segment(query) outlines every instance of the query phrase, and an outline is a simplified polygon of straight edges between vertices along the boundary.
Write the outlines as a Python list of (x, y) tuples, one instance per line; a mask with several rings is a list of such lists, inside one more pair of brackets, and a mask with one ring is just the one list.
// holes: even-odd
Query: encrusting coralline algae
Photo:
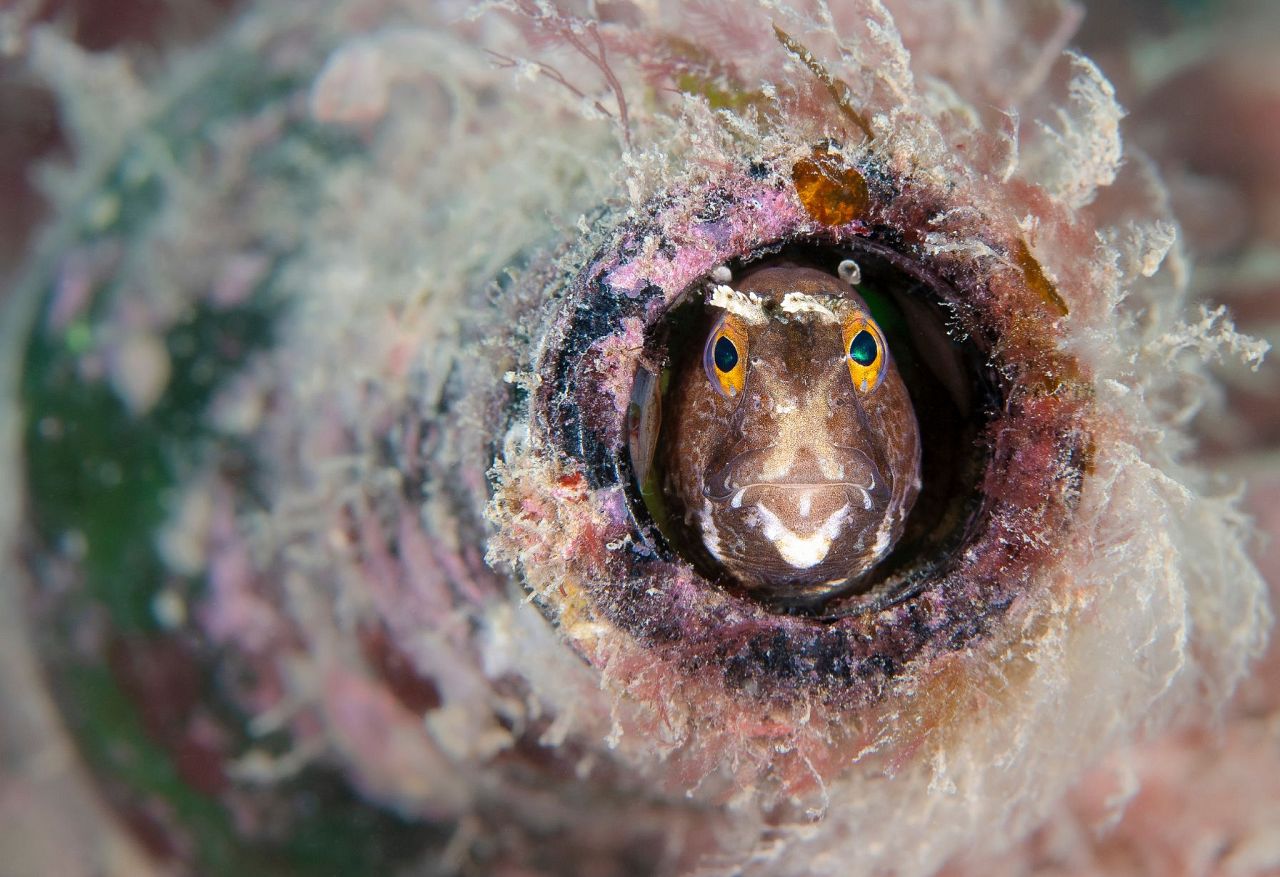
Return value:
[[(162, 859), (199, 873), (520, 873), (933, 874), (956, 855), (1000, 854), (1042, 823), (1087, 770), (1166, 729), (1202, 719), (1225, 703), (1260, 650), (1271, 618), (1235, 503), (1186, 462), (1185, 412), (1195, 405), (1206, 358), (1225, 350), (1257, 362), (1264, 348), (1188, 306), (1178, 232), (1150, 163), (1125, 151), (1113, 88), (1091, 60), (1063, 50), (1077, 21), (1071, 5), (976, 2), (457, 4), (350, 2), (259, 4), (214, 43), (150, 86), (40, 30), (25, 34), (30, 63), (61, 90), (81, 159), (55, 181), (61, 209), (21, 290), (32, 321), (16, 382), (28, 517), (19, 529), (38, 648), (67, 723), (107, 794)], [(870, 279), (911, 289), (969, 374), (936, 379), (957, 401), (955, 472), (925, 459), (933, 518), (887, 575), (814, 611), (780, 611), (685, 559), (635, 473), (638, 374), (661, 386), (667, 320), (722, 266), (852, 253)]]

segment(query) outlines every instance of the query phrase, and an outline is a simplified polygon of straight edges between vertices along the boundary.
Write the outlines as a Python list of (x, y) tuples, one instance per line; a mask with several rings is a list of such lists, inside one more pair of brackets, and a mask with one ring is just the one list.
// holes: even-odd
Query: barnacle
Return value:
[[(959, 851), (996, 852), (1037, 826), (1088, 766), (1149, 732), (1214, 708), (1230, 695), (1262, 640), (1268, 609), (1233, 506), (1183, 459), (1182, 394), (1203, 363), (1166, 356), (1178, 344), (1183, 270), (1158, 181), (1122, 150), (1112, 89), (1092, 62), (1034, 38), (1073, 20), (1066, 5), (969, 3), (591, 4), (592, 14), (521, 0), (454, 22), (448, 3), (411, 12), (361, 0), (334, 0), (325, 16), (305, 2), (263, 4), (163, 87), (137, 92), (138, 131), (95, 147), (24, 287), (35, 316), (22, 356), (26, 564), (43, 657), (68, 724), (111, 798), (157, 853), (202, 873), (497, 872), (516, 863), (538, 873), (931, 874)], [(775, 348), (749, 324), (753, 307), (793, 316), (784, 362), (810, 338), (831, 340), (835, 395), (867, 422), (875, 394), (897, 394), (830, 481), (867, 504), (857, 540), (819, 543), (793, 519), (769, 538), (784, 566), (727, 547), (732, 520), (698, 515), (714, 464), (682, 474), (706, 433), (691, 427), (702, 406), (763, 405), (749, 370)], [(67, 91), (85, 133), (111, 129), (81, 95), (94, 67), (48, 34), (32, 41), (35, 66), (88, 69)]]

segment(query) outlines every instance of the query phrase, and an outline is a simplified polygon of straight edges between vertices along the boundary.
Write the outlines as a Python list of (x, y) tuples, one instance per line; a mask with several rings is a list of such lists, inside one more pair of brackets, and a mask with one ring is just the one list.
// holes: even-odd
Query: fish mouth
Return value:
[[(834, 447), (824, 466), (813, 455), (788, 467), (787, 471), (773, 476), (767, 475), (766, 464), (776, 449), (772, 447), (745, 450), (735, 455), (723, 466), (706, 476), (703, 495), (712, 502), (739, 509), (752, 493), (780, 494), (792, 498), (803, 493), (828, 495), (837, 491), (847, 494), (852, 507), (870, 510), (889, 501), (890, 490), (878, 467), (863, 450), (851, 447)], [(829, 477), (826, 473), (832, 470), (838, 471), (839, 477)]]

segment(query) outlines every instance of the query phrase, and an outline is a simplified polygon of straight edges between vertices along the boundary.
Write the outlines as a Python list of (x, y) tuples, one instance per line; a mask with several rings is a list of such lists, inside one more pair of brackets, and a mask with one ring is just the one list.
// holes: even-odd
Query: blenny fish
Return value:
[(913, 406), (884, 334), (856, 289), (835, 275), (795, 265), (773, 265), (748, 272), (735, 286), (713, 285), (707, 293), (711, 324), (701, 351), (694, 348), (680, 358), (670, 397), (663, 405), (669, 419), (660, 446), (673, 505), (700, 532), (701, 546), (737, 583), (779, 602), (794, 603), (835, 592), (884, 558), (897, 542), (920, 487), (920, 442)]
[[(833, 3), (277, 0), (249, 5), (237, 25), (151, 80), (39, 30), (4, 31), (40, 77), (61, 87), (78, 163), (2, 326), (14, 343), (7, 400), (15, 539), (12, 650), (33, 641), (37, 661), (0, 661), (0, 680), (25, 668), (60, 709), (34, 740), (72, 740), (111, 805), (165, 874), (930, 875), (960, 855), (996, 855), (1046, 820), (1086, 768), (1184, 717), (1212, 714), (1243, 678), (1267, 626), (1265, 595), (1235, 505), (1178, 452), (1210, 375), (1198, 353), (1239, 343), (1216, 324), (1186, 323), (1187, 289), (1168, 200), (1149, 163), (1125, 151), (1113, 88), (1093, 62), (1064, 49), (1078, 10), (1066, 0), (847, 0)], [(21, 762), (57, 772), (76, 762), (62, 744)], [(76, 832), (96, 805), (43, 807)]]

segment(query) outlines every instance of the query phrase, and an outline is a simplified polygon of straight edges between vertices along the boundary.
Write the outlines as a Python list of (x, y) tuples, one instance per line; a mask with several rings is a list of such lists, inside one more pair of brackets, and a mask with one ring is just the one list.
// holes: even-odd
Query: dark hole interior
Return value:
[[(834, 617), (870, 610), (912, 596), (923, 582), (937, 577), (974, 534), (982, 514), (981, 481), (988, 455), (983, 429), (1000, 405), (998, 385), (985, 355), (960, 323), (956, 291), (889, 246), (862, 239), (840, 248), (794, 244), (728, 266), (735, 276), (772, 262), (788, 262), (835, 274), (841, 260), (854, 258), (862, 272), (858, 289), (884, 333), (914, 407), (921, 438), (921, 490), (896, 547), (877, 566), (812, 603), (777, 605), (778, 610)], [(661, 373), (641, 372), (635, 382), (630, 417), (630, 456), (633, 470), (632, 511), (656, 553), (685, 559), (720, 587), (737, 590), (737, 585), (703, 548), (701, 536), (685, 520), (679, 498), (664, 495), (661, 448), (665, 434), (661, 418), (662, 400), (678, 370), (701, 367), (702, 349), (715, 314), (703, 302), (704, 282), (690, 289), (652, 329), (646, 342), (653, 361), (662, 363)]]

